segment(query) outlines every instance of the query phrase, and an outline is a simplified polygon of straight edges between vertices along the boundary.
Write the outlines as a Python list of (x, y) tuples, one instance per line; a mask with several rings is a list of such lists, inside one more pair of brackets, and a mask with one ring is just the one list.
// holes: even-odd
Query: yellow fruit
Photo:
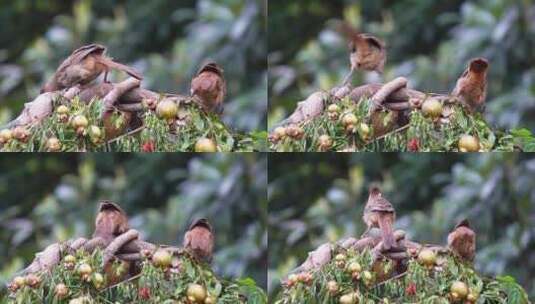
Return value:
[(190, 284), (187, 289), (187, 295), (188, 299), (192, 299), (192, 300), (197, 303), (201, 303), (206, 300), (207, 295), (206, 290), (202, 285), (196, 284)]
[(340, 111), (340, 109), (338, 105), (334, 104), (330, 104), (328, 107), (328, 112), (332, 113), (336, 113)]
[(327, 284), (327, 290), (328, 290), (330, 294), (336, 294), (338, 291), (338, 285), (336, 281), (329, 281)]
[(76, 261), (76, 257), (75, 257), (72, 255), (68, 255), (64, 257), (64, 262), (69, 263), (75, 263)]
[(362, 277), (364, 281), (371, 281), (373, 279), (373, 275), (369, 271), (365, 271), (362, 273)]
[(301, 272), (298, 276), (298, 280), (302, 282), (303, 283), (308, 284), (312, 282), (313, 278), (313, 277), (310, 273), (306, 272)]
[(422, 111), (425, 116), (432, 118), (439, 118), (442, 113), (442, 109), (443, 111), (442, 105), (438, 100), (434, 99), (426, 99), (422, 105)]
[(289, 125), (286, 129), (285, 131), (286, 135), (294, 139), (300, 139), (302, 138), (304, 134), (304, 130), (299, 126), (295, 125)]
[(418, 262), (423, 265), (428, 266), (434, 266), (436, 262), (436, 256), (435, 252), (429, 249), (423, 249), (418, 255)]
[(348, 266), (347, 270), (351, 273), (358, 273), (362, 271), (362, 269), (361, 265), (357, 262), (351, 262)]
[(104, 279), (103, 275), (99, 273), (95, 273), (92, 278), (93, 285), (94, 285), (96, 289), (100, 289), (104, 284)]
[(346, 259), (346, 255), (342, 254), (338, 254), (335, 256), (335, 260), (338, 261), (345, 261)]
[(92, 269), (90, 265), (86, 263), (81, 263), (83, 264), (79, 265), (77, 271), (79, 275), (83, 276), (87, 276), (91, 274), (92, 273)]
[(198, 139), (195, 145), (195, 152), (217, 152), (217, 146), (214, 141), (208, 138), (202, 138)]
[(25, 286), (26, 282), (25, 278), (20, 276), (18, 276), (13, 279), (13, 283), (16, 287), (17, 289), (22, 287)]
[(217, 298), (213, 296), (209, 296), (204, 300), (204, 304), (216, 304), (217, 302)]
[(319, 148), (321, 151), (325, 151), (331, 148), (333, 144), (333, 142), (330, 136), (323, 134), (325, 135), (321, 135), (318, 139), (318, 144)]
[(13, 137), (12, 131), (9, 129), (4, 129), (0, 131), (0, 143), (4, 144), (5, 143), (9, 142)]
[(275, 127), (274, 134), (275, 134), (281, 138), (283, 138), (286, 134), (286, 129), (283, 127), (277, 127), (276, 129)]
[(83, 115), (77, 115), (75, 116), (74, 116), (71, 122), (73, 128), (77, 130), (81, 128), (85, 128), (88, 126), (89, 122), (87, 118)]
[(52, 137), (48, 139), (46, 143), (47, 150), (51, 152), (57, 152), (61, 150), (61, 144), (58, 138), (54, 137)]
[(87, 298), (89, 297), (79, 297), (77, 298), (71, 299), (69, 302), (69, 304), (88, 304), (93, 302)]
[(356, 116), (355, 115), (351, 113), (346, 113), (342, 118), (342, 124), (347, 127), (349, 125), (353, 125), (357, 124), (358, 121)]
[(90, 135), (91, 139), (95, 139), (95, 140), (103, 138), (102, 137), (102, 133), (101, 129), (97, 126), (95, 125), (91, 125), (89, 128), (89, 137)]
[(69, 290), (68, 288), (65, 284), (61, 283), (57, 285), (56, 286), (54, 292), (55, 292), (55, 296), (59, 299), (64, 299), (68, 296)]
[(12, 131), (12, 134), (14, 138), (22, 142), (26, 142), (28, 139), (30, 135), (30, 133), (26, 127), (22, 126), (17, 126), (19, 127), (15, 127)]
[(467, 300), (472, 302), (475, 303), (478, 299), (479, 297), (477, 293), (471, 292), (467, 295)]
[(371, 132), (371, 130), (367, 123), (361, 123), (359, 126), (359, 127), (358, 131), (360, 135), (363, 140), (368, 140)]
[(167, 250), (163, 249), (159, 249), (153, 254), (152, 259), (152, 261), (154, 265), (154, 266), (164, 268), (171, 266), (172, 259), (172, 255)]
[(339, 303), (342, 304), (354, 304), (358, 303), (358, 298), (356, 293), (350, 293), (348, 294), (342, 295), (339, 300)]
[(69, 113), (69, 109), (68, 107), (64, 105), (60, 105), (56, 110), (57, 113), (60, 114), (67, 114)]
[(463, 299), (467, 297), (469, 291), (468, 288), (467, 284), (463, 283), (465, 282), (458, 281), (456, 281), (452, 283), (450, 290), (452, 294), (455, 293), (459, 296), (460, 299)]
[(26, 285), (31, 287), (35, 287), (39, 285), (41, 281), (40, 277), (37, 276), (33, 274), (28, 274), (25, 278), (25, 283)]
[(165, 99), (158, 103), (158, 104), (156, 108), (156, 112), (158, 116), (159, 117), (168, 120), (173, 119), (177, 116), (178, 112), (178, 106), (176, 103), (169, 99)]
[(463, 134), (459, 140), (458, 145), (459, 151), (464, 152), (478, 152), (480, 148), (480, 144), (478, 139), (476, 137), (469, 135), (465, 134), (464, 136)]

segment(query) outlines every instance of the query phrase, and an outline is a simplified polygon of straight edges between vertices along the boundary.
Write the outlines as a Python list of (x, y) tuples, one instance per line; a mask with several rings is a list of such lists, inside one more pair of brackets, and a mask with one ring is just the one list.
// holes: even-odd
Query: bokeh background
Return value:
[(78, 237), (90, 237), (93, 232), (98, 200), (107, 198), (119, 203), (129, 215), (131, 227), (140, 231), (143, 238), (154, 243), (180, 245), (187, 227), (193, 218), (208, 217), (215, 228), (216, 242), (213, 270), (223, 277), (241, 278), (252, 277), (262, 289), (266, 287), (267, 249), (267, 206), (266, 195), (267, 173), (267, 158), (265, 154), (213, 154), (204, 156), (183, 153), (179, 154), (126, 154), (4, 155), (0, 161), (0, 299), (6, 292), (5, 285), (13, 275), (31, 262), (35, 254), (52, 243)]
[[(216, 60), (224, 69), (228, 87), (224, 119), (232, 128), (241, 131), (266, 130), (267, 93), (266, 26), (267, 0), (79, 0), (71, 1), (49, 0), (16, 0), (12, 1), (0, 1), (0, 125), (19, 113), (24, 104), (37, 96), (40, 87), (53, 73), (62, 61), (75, 49), (81, 45), (98, 42), (108, 46), (108, 55), (120, 62), (132, 65), (145, 74), (142, 86), (149, 89), (164, 92), (188, 94), (191, 78), (206, 59)], [(124, 79), (115, 77), (111, 80)]]
[[(509, 129), (515, 127), (535, 128), (535, 18), (535, 3), (530, 0), (453, 0), (449, 1), (401, 0), (364, 0), (360, 1), (344, 0), (302, 0), (292, 1), (274, 0), (269, 2), (269, 110), (268, 127), (272, 126), (293, 111), (297, 103), (316, 91), (328, 89), (340, 84), (349, 70), (349, 63), (347, 43), (341, 35), (334, 30), (333, 19), (344, 19), (362, 31), (372, 33), (386, 41), (388, 56), (384, 77), (389, 81), (401, 75), (409, 79), (409, 87), (424, 91), (447, 94), (453, 89), (456, 81), (471, 58), (483, 56), (490, 60), (490, 66), (486, 118), (496, 129)], [(375, 80), (360, 75), (354, 78), (354, 84)]]
[(361, 216), (368, 196), (367, 187), (371, 181), (381, 181), (384, 195), (397, 209), (396, 228), (405, 230), (412, 240), (437, 244), (446, 244), (448, 234), (461, 219), (468, 218), (477, 235), (477, 254), (475, 262), (476, 271), (487, 276), (512, 275), (535, 299), (535, 158), (528, 154), (489, 153), (468, 155), (456, 154), (391, 154), (387, 153), (329, 154), (314, 153), (298, 154), (277, 154), (269, 154), (268, 200), (269, 208), (269, 255), (268, 288), (271, 298), (279, 291), (280, 279), (306, 259), (307, 253), (327, 242), (333, 242), (349, 236), (359, 237), (366, 230)]

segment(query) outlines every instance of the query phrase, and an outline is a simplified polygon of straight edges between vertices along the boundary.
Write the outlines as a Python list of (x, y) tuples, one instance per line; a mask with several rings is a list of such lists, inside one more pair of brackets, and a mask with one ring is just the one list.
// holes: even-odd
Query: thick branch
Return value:
[(140, 80), (133, 78), (128, 78), (128, 79), (120, 83), (114, 85), (113, 89), (103, 98), (103, 103), (104, 103), (102, 115), (103, 113), (108, 111), (112, 111), (119, 98), (125, 94), (128, 91), (140, 86)]
[(399, 77), (389, 82), (384, 85), (375, 93), (371, 99), (372, 103), (369, 109), (369, 113), (373, 113), (378, 109), (383, 107), (383, 104), (389, 95), (390, 95), (394, 92), (402, 88), (406, 87), (407, 83), (407, 79), (403, 77)]
[[(334, 101), (342, 99), (347, 96), (356, 103), (365, 98), (369, 99), (373, 98), (385, 108), (394, 111), (403, 111), (418, 107), (430, 95), (423, 92), (406, 88), (406, 78), (400, 77), (389, 83), (385, 84), (376, 83), (363, 85), (350, 90), (347, 86), (334, 88), (329, 93), (323, 92), (316, 92), (312, 94), (305, 100), (298, 103), (296, 108), (290, 116), (276, 125), (298, 124), (321, 115), (325, 109), (324, 105), (326, 100), (333, 96)], [(445, 95), (433, 94), (433, 97), (442, 100), (448, 100), (452, 97)], [(383, 91), (379, 95), (378, 92), (384, 87)]]
[(185, 95), (163, 94), (148, 90), (139, 88), (139, 80), (130, 78), (118, 84), (110, 83), (97, 83), (86, 87), (82, 90), (78, 87), (74, 87), (64, 91), (59, 91), (44, 93), (38, 96), (30, 102), (24, 104), (24, 108), (20, 115), (10, 122), (0, 128), (11, 128), (22, 125), (28, 125), (37, 123), (46, 117), (52, 114), (53, 108), (53, 101), (62, 97), (70, 100), (78, 95), (81, 101), (88, 103), (95, 98), (103, 99), (107, 97), (108, 102), (114, 104), (120, 111), (135, 112), (143, 110), (142, 102), (145, 100), (152, 100), (156, 101), (167, 97), (182, 100), (187, 100), (191, 98)]
[(127, 243), (138, 238), (139, 236), (139, 232), (131, 228), (130, 230), (115, 238), (106, 248), (104, 252), (102, 264), (103, 267), (107, 265), (109, 262), (122, 247)]

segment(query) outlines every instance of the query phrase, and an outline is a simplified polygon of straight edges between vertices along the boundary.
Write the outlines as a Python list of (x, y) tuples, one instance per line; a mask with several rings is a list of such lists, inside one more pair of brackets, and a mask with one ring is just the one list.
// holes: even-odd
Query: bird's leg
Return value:
[(364, 233), (362, 234), (360, 238), (362, 239), (363, 238), (366, 236), (367, 236), (367, 235), (371, 229), (371, 226), (368, 226)]
[(346, 76), (343, 81), (342, 85), (345, 86), (349, 85), (351, 81), (352, 77), (354, 73), (354, 69), (352, 68), (348, 74)]

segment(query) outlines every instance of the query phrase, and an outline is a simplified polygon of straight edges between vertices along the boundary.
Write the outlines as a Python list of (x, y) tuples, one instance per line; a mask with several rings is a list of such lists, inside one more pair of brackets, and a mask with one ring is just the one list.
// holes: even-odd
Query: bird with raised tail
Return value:
[(383, 197), (380, 190), (377, 186), (373, 185), (369, 187), (369, 196), (364, 211), (363, 220), (367, 226), (367, 231), (363, 234), (367, 234), (371, 228), (380, 228), (383, 241), (383, 249), (388, 251), (395, 245), (395, 241), (393, 231), (393, 224), (394, 224), (396, 215), (395, 210), (390, 202)]
[(85, 85), (90, 83), (97, 78), (103, 73), (105, 73), (104, 81), (107, 81), (107, 75), (110, 69), (115, 69), (120, 70), (139, 80), (143, 79), (142, 75), (132, 68), (123, 64), (114, 61), (105, 55), (107, 48), (99, 44), (90, 44), (77, 49), (66, 59), (62, 63), (58, 68), (52, 77), (41, 89), (41, 93), (50, 92), (73, 87), (79, 85)]

